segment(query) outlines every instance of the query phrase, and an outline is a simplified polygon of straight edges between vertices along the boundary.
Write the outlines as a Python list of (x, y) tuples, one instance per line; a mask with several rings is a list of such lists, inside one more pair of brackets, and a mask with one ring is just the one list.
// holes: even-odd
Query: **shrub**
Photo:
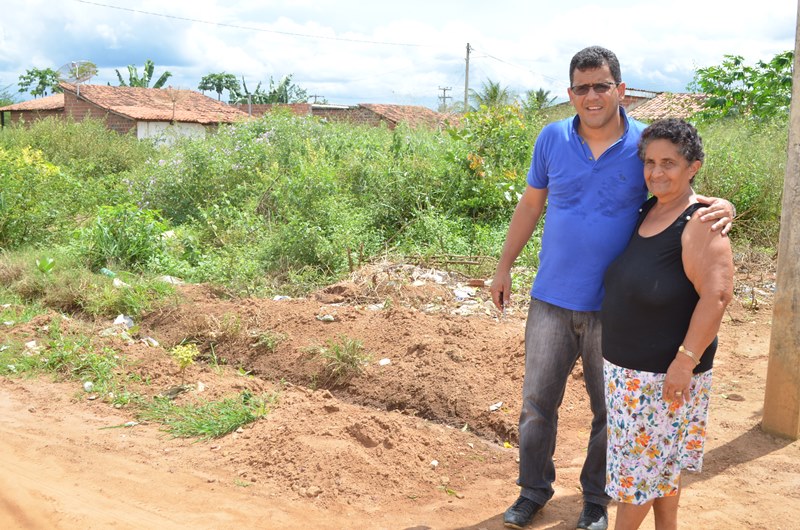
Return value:
[(325, 386), (336, 386), (345, 383), (354, 377), (363, 373), (364, 368), (371, 358), (370, 354), (365, 352), (361, 341), (341, 335), (337, 341), (329, 340), (326, 348), (321, 348), (319, 354), (323, 361), (323, 368), (320, 378)]
[(731, 201), (737, 208), (737, 218), (734, 224), (733, 237), (759, 242), (762, 246), (773, 247), (777, 245), (783, 183), (785, 172), (788, 124), (783, 118), (762, 123), (744, 119), (724, 119), (702, 125), (701, 134), (703, 138), (706, 154), (704, 165), (698, 174), (696, 185), (698, 192), (706, 195), (725, 198)]
[(116, 266), (117, 265), (135, 270), (144, 270), (150, 262), (162, 254), (164, 249), (163, 234), (167, 226), (160, 221), (158, 213), (151, 210), (141, 210), (130, 204), (101, 207), (93, 223), (80, 234), (82, 251), (91, 269), (96, 270), (102, 267)]
[(45, 161), (41, 152), (28, 148), (9, 150), (0, 148), (0, 248), (9, 249), (18, 248), (26, 244), (42, 243), (55, 238), (65, 227), (74, 222), (71, 217), (73, 205), (70, 199), (77, 184), (73, 179), (63, 173), (55, 166)]

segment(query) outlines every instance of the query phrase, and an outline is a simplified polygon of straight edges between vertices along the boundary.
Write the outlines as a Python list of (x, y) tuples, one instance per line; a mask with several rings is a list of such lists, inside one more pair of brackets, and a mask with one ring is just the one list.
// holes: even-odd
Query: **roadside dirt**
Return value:
[[(503, 511), (516, 497), (517, 424), (523, 368), (524, 299), (501, 319), (487, 303), (488, 289), (469, 288), (465, 278), (407, 266), (380, 264), (361, 270), (349, 280), (303, 299), (227, 299), (205, 286), (180, 286), (174, 304), (144, 316), (133, 339), (99, 336), (112, 323), (60, 320), (61, 328), (91, 335), (97, 347), (113, 347), (135, 375), (127, 389), (150, 397), (182, 383), (182, 377), (165, 350), (182, 341), (197, 342), (204, 357), (185, 371), (193, 390), (178, 395), (176, 403), (232, 397), (246, 389), (254, 394), (275, 393), (276, 400), (268, 416), (232, 434), (207, 441), (172, 438), (153, 423), (124, 424), (138, 420), (133, 409), (113, 407), (101, 397), (84, 392), (82, 383), (0, 377), (0, 529), (217, 529), (250, 528), (293, 529), (501, 529)], [(760, 428), (769, 347), (772, 274), (740, 269), (736, 295), (720, 331), (707, 450), (703, 473), (686, 476), (680, 514), (684, 526), (708, 529), (794, 529), (800, 519), (800, 444), (765, 435)], [(573, 372), (561, 410), (555, 495), (530, 528), (573, 528), (581, 505), (578, 477), (588, 436), (589, 410), (579, 364)], [(371, 357), (362, 374), (336, 385), (325, 374), (318, 350), (348, 338), (360, 341)], [(4, 326), (0, 340), (42, 340), (56, 315), (46, 315), (26, 324)], [(147, 346), (143, 337), (155, 338), (160, 346)], [(650, 516), (643, 528), (654, 528)]]

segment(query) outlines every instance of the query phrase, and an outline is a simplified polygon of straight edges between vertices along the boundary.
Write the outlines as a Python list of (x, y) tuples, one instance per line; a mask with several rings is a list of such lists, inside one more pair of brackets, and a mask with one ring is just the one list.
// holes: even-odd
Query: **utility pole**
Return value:
[(467, 43), (466, 48), (466, 63), (465, 78), (464, 101), (464, 108), (463, 110), (465, 114), (468, 109), (469, 78), (469, 62), (470, 52), (471, 48), (469, 43)]
[(800, 438), (800, 216), (798, 212), (800, 208), (800, 0), (798, 6), (792, 96), (790, 111), (790, 126), (782, 204), (778, 257), (776, 294), (774, 303), (762, 427), (766, 432), (796, 440)]
[(438, 89), (442, 91), (442, 96), (439, 96), (440, 102), (440, 110), (445, 109), (446, 109), (447, 105), (447, 99), (452, 99), (452, 96), (447, 96), (447, 91), (452, 90), (452, 87), (438, 87), (440, 88)]
[(308, 97), (313, 98), (313, 100), (312, 104), (316, 104), (317, 102), (317, 98), (320, 98), (324, 96), (320, 95), (313, 94), (308, 96)]

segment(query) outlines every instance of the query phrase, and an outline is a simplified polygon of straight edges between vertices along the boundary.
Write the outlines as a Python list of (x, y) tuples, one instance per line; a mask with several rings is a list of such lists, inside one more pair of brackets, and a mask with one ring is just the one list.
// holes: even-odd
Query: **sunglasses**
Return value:
[(607, 92), (611, 89), (619, 85), (619, 83), (605, 82), (599, 82), (601, 83), (588, 84), (584, 84), (572, 86), (571, 85), (570, 90), (576, 95), (581, 96), (585, 95), (589, 93), (590, 89), (593, 89), (596, 94), (603, 94)]

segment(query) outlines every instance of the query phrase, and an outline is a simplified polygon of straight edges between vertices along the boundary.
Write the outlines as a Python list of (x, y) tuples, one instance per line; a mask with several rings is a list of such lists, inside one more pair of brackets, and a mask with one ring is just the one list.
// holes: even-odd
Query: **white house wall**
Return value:
[(203, 125), (196, 123), (176, 122), (178, 123), (145, 121), (139, 121), (137, 124), (137, 139), (149, 138), (153, 138), (169, 144), (177, 137), (186, 137), (205, 138), (206, 130)]

